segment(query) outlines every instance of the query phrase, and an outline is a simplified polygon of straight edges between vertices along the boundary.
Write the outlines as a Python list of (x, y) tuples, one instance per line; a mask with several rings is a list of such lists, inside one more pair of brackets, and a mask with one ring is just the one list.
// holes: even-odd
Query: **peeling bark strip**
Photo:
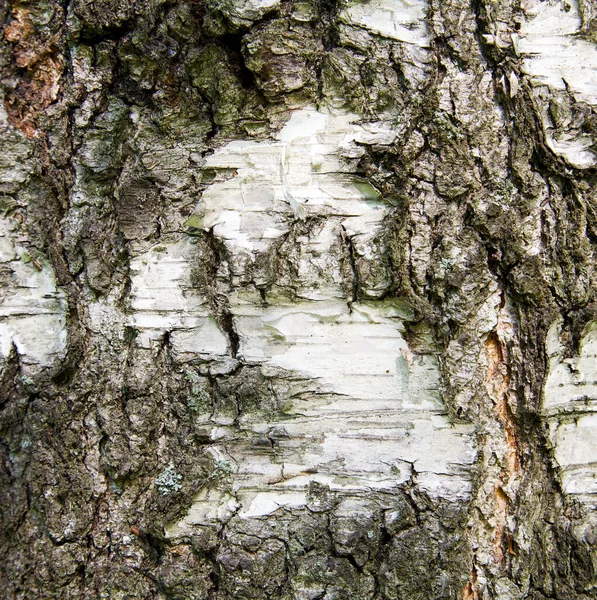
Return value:
[(495, 410), (504, 430), (506, 446), (505, 463), (499, 478), (495, 485), (495, 505), (496, 517), (494, 551), (495, 561), (503, 567), (506, 559), (505, 552), (514, 554), (511, 545), (511, 538), (508, 532), (508, 520), (510, 505), (516, 499), (510, 497), (504, 490), (504, 486), (508, 486), (512, 490), (517, 491), (513, 484), (519, 479), (520, 471), (519, 448), (512, 414), (508, 404), (508, 388), (510, 382), (504, 347), (496, 332), (492, 332), (488, 337), (486, 343), (486, 349), (488, 365), (486, 379), (486, 385), (489, 397), (495, 404)]
[(0, 7), (2, 107), (0, 113), (0, 587), (7, 599), (398, 600), (580, 599), (597, 598), (596, 377), (596, 222), (597, 13), (587, 0), (474, 1), (156, 0), (10, 0)]

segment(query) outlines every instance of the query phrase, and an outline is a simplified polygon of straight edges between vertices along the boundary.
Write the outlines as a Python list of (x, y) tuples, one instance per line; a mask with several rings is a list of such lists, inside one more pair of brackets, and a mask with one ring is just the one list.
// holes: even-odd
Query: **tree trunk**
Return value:
[(0, 181), (0, 413), (0, 588), (5, 598), (280, 600), (597, 598), (597, 353), (596, 254), (597, 10), (590, 0), (372, 0), (363, 3), (328, 0), (8, 0), (0, 5), (2, 87)]

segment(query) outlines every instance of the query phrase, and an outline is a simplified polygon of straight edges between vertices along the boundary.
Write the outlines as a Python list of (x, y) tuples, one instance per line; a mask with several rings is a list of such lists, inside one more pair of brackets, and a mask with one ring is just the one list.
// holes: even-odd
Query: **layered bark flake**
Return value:
[(181, 0), (9, 0), (0, 7), (1, 136), (0, 183), (0, 586), (6, 599), (397, 600), (581, 599), (597, 598), (597, 409), (596, 215), (597, 11), (588, 0), (450, 1)]

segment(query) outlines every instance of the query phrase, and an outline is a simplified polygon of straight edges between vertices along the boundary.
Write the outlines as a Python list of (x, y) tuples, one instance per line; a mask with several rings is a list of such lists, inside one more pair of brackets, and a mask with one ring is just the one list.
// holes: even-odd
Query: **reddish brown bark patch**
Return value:
[(519, 480), (521, 467), (520, 462), (520, 445), (517, 434), (516, 422), (509, 403), (509, 396), (510, 376), (508, 362), (507, 350), (497, 331), (493, 331), (487, 338), (485, 346), (487, 361), (487, 368), (485, 385), (488, 395), (494, 401), (496, 415), (503, 427), (506, 445), (505, 464), (500, 473), (500, 479), (495, 485), (494, 509), (496, 522), (493, 547), (495, 560), (498, 565), (505, 566), (509, 555), (514, 555), (512, 536), (508, 530), (508, 519), (510, 511), (511, 499), (503, 487), (511, 486)]
[(477, 583), (477, 569), (473, 566), (470, 577), (468, 581), (464, 587), (461, 593), (461, 600), (480, 600), (479, 587)]
[(508, 389), (510, 380), (504, 346), (496, 333), (492, 332), (486, 340), (486, 353), (488, 364), (486, 376), (486, 388), (490, 397), (494, 400), (498, 417), (504, 428), (508, 450), (507, 463), (510, 476), (518, 475), (520, 468), (520, 450), (516, 430), (516, 423), (508, 402)]
[(13, 46), (14, 65), (17, 70), (16, 76), (17, 84), (6, 93), (4, 103), (9, 122), (30, 138), (37, 134), (36, 118), (58, 97), (64, 64), (59, 47), (59, 37), (56, 33), (46, 40), (41, 40), (33, 26), (29, 7), (19, 5), (13, 9), (10, 21), (3, 31), (4, 39)]

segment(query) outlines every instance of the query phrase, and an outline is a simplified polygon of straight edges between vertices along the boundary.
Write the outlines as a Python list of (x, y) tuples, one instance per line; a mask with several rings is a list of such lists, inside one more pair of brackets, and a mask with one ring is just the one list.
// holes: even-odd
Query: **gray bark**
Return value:
[(305, 0), (38, 0), (5, 1), (0, 5), (2, 93), (0, 179), (0, 515), (0, 588), (6, 598), (288, 599), (596, 599), (597, 400), (596, 205), (597, 10), (588, 0), (506, 1), (373, 0), (365, 3)]

